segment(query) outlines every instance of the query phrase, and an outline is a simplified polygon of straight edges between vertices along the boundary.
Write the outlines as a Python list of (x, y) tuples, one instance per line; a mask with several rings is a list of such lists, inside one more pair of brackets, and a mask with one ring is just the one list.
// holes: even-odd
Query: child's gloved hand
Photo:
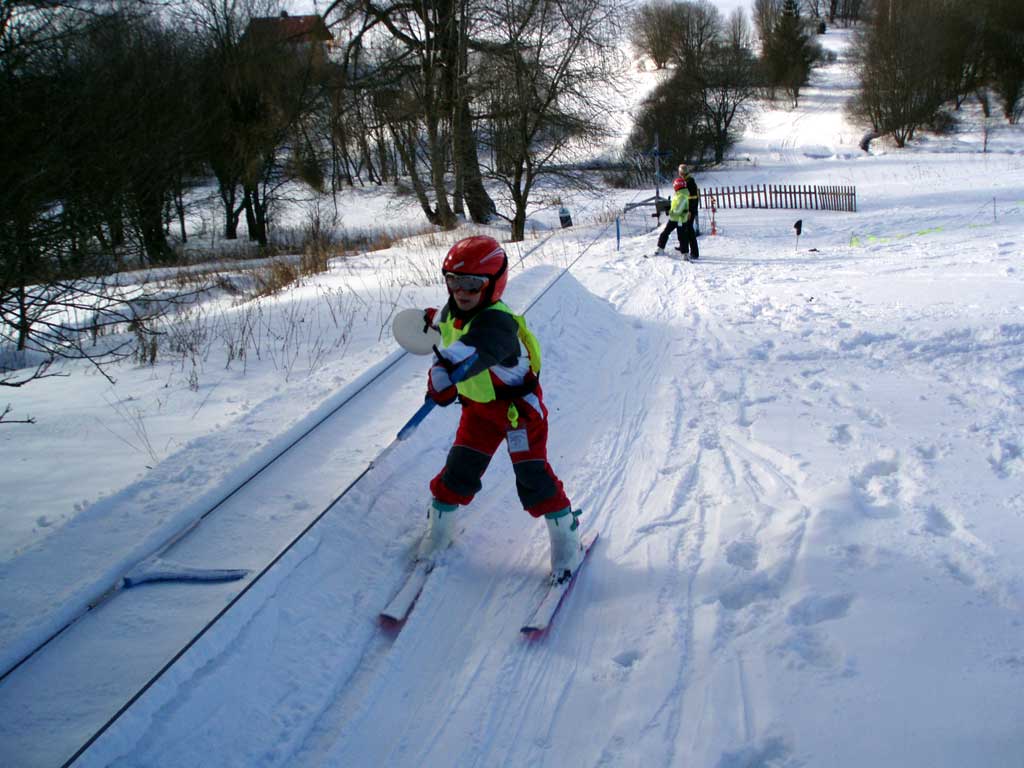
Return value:
[(451, 378), (450, 370), (451, 364), (440, 354), (437, 360), (428, 373), (428, 397), (438, 405), (444, 407), (454, 402), (458, 394), (456, 387)]
[(427, 307), (423, 313), (424, 325), (423, 332), (426, 333), (431, 328), (436, 328), (435, 319), (438, 309), (433, 307)]

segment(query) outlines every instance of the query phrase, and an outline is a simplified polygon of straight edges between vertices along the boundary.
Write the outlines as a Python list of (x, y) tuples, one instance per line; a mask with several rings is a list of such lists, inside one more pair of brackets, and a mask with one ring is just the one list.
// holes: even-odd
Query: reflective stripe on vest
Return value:
[[(504, 302), (498, 301), (483, 311), (496, 310), (506, 312), (515, 318), (519, 327), (519, 338), (526, 349), (531, 369), (535, 375), (539, 374), (541, 365), (540, 348), (539, 342), (528, 328), (523, 317), (514, 313)], [(461, 395), (471, 400), (482, 403), (490, 402), (496, 400), (496, 394), (489, 370), (484, 370), (455, 385)], [(449, 315), (439, 326), (444, 347), (449, 347), (469, 331), (473, 320), (468, 322), (460, 329), (455, 328), (453, 316)], [(510, 415), (510, 421), (517, 421)]]

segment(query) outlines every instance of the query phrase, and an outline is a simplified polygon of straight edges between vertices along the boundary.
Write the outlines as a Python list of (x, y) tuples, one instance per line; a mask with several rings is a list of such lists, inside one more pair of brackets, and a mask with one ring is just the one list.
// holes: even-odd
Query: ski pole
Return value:
[[(428, 396), (425, 401), (403, 427), (399, 431), (396, 439), (402, 441), (408, 438), (436, 405)], [(451, 371), (449, 375), (453, 385), (465, 379), (468, 371), (476, 361), (478, 356), (475, 352)]]
[(396, 439), (400, 441), (407, 439), (435, 406), (435, 402), (428, 397), (425, 401), (403, 427), (398, 431)]

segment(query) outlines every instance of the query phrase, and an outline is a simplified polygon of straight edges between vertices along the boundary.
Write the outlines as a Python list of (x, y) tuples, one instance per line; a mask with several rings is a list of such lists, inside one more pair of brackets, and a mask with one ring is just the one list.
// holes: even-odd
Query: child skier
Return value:
[(674, 192), (671, 202), (669, 213), (669, 219), (664, 229), (659, 236), (657, 250), (655, 255), (663, 255), (668, 238), (672, 231), (676, 230), (679, 243), (679, 250), (686, 254), (687, 250), (687, 243), (684, 239), (684, 229), (688, 214), (689, 199), (686, 182), (683, 178), (675, 178), (673, 185)]
[[(550, 558), (553, 577), (560, 582), (570, 577), (582, 560), (578, 516), (547, 459), (547, 414), (538, 377), (540, 366), (540, 347), (521, 316), (516, 315), (500, 300), (507, 281), (507, 256), (498, 242), (489, 236), (474, 236), (459, 241), (449, 251), (441, 267), (450, 297), (443, 309), (425, 309), (425, 322), (441, 331), (443, 350), (435, 347), (436, 359), (428, 375), (428, 397), (443, 407), (458, 399), (462, 406), (460, 422), (444, 467), (429, 484), (433, 498), (428, 509), (429, 528), (419, 548), (419, 559), (433, 559), (451, 544), (457, 507), (469, 504), (481, 487), (481, 478), (500, 443), (505, 439), (512, 460), (519, 498), (525, 510), (534, 518), (545, 517), (551, 544)], [(456, 381), (451, 380), (454, 370), (469, 361), (469, 366)]]

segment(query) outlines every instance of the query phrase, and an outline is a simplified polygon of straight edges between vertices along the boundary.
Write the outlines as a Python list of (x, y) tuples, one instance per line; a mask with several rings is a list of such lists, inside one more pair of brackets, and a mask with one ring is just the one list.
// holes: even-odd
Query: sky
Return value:
[[(723, 167), (697, 174), (702, 188), (764, 184), (856, 186), (858, 212), (722, 209), (702, 211), (701, 261), (653, 255), (658, 230), (648, 210), (621, 211), (651, 190), (541, 191), (571, 208), (575, 226), (559, 229), (556, 203), (535, 210), (527, 242), (512, 246), (507, 301), (524, 315), (544, 348), (542, 380), (550, 418), (549, 458), (598, 543), (547, 634), (527, 641), (518, 628), (544, 587), (548, 552), (544, 527), (520, 510), (507, 457), (499, 450), (476, 500), (460, 512), (456, 543), (433, 573), (405, 625), (384, 627), (376, 616), (402, 583), (424, 525), (428, 481), (442, 464), (458, 419), (457, 406), (432, 411), (407, 441), (394, 437), (422, 402), (429, 359), (403, 354), (389, 334), (394, 310), (444, 301), (437, 268), (450, 240), (431, 234), (332, 263), (331, 270), (276, 298), (244, 303), (219, 295), (176, 327), (208, 329), (197, 360), (121, 366), (114, 386), (83, 368), (12, 392), (11, 404), (38, 422), (1, 431), (0, 576), (0, 763), (59, 766), (102, 729), (76, 766), (593, 765), (800, 766), (1005, 766), (1024, 753), (1021, 643), (1024, 551), (1024, 132), (999, 125), (984, 152), (976, 111), (967, 106), (960, 135), (921, 138), (905, 151), (879, 139), (864, 153), (840, 109), (852, 86), (845, 31), (822, 38), (839, 58), (817, 73), (796, 110), (765, 108)], [(339, 201), (352, 227), (383, 218), (416, 221), (415, 204), (372, 190), (352, 190)], [(246, 570), (242, 580), (214, 583), (181, 580), (124, 587), (123, 575), (189, 574), (188, 568)], [(27, 661), (7, 670), (91, 603), (99, 604)], [(227, 355), (241, 327), (254, 328), (244, 363)]]

